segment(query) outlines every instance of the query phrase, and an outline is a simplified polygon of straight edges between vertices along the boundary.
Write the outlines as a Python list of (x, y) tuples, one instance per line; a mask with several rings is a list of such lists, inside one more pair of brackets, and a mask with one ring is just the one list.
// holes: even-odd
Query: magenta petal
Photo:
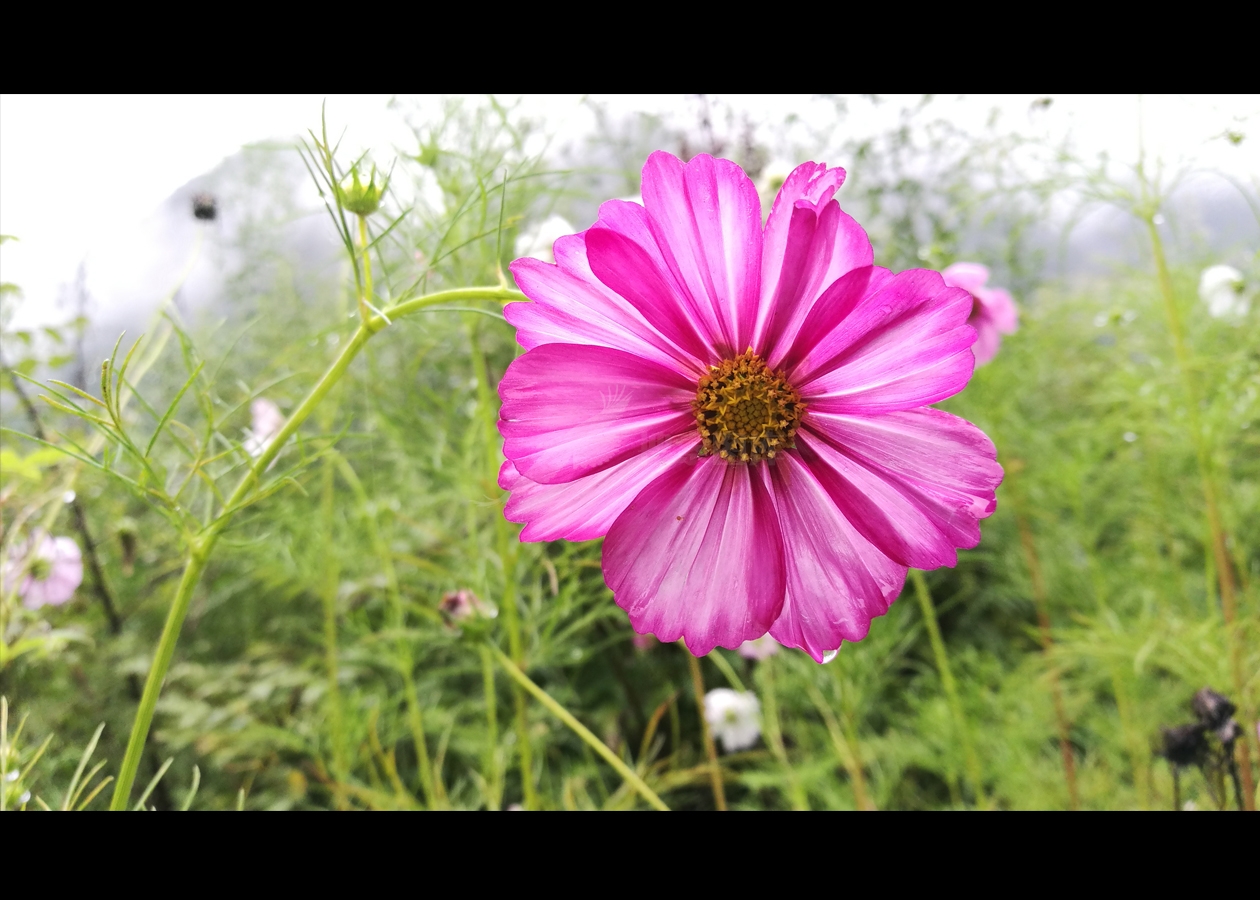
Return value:
[(886, 280), (870, 293), (823, 338), (791, 375), (811, 411), (872, 415), (926, 405), (950, 397), (964, 387), (973, 372), (974, 356), (970, 351), (976, 332), (966, 323), (973, 303), (970, 293), (946, 286), (938, 273), (927, 270), (909, 270)]
[(734, 649), (747, 640), (763, 636), (780, 614), (785, 592), (784, 549), (779, 523), (762, 467), (731, 465), (714, 456), (674, 466), (640, 493), (609, 530), (603, 549), (604, 578), (638, 634), (653, 633), (662, 641), (684, 639), (691, 653), (700, 657), (718, 646)]
[(762, 244), (760, 199), (754, 184), (737, 164), (701, 153), (686, 164), (660, 150), (649, 157), (643, 169), (642, 189), (645, 207), (667, 267), (699, 313), (719, 358), (738, 354), (751, 345), (760, 292)]
[(790, 221), (794, 216), (798, 201), (806, 201), (808, 205), (816, 209), (831, 199), (845, 179), (845, 170), (841, 168), (828, 169), (824, 164), (806, 162), (796, 168), (783, 183), (775, 199), (763, 233), (762, 280), (762, 292), (763, 304), (780, 292), (778, 285), (789, 241)]
[(512, 263), (511, 270), (520, 289), (534, 302), (509, 303), (504, 310), (505, 318), (517, 328), (517, 341), (528, 350), (546, 343), (592, 344), (626, 351), (679, 371), (704, 370), (699, 362), (682, 351), (655, 328), (626, 300), (605, 286), (591, 272), (587, 258), (584, 234), (560, 238), (553, 247), (558, 264), (553, 265), (529, 258), (519, 259)]
[(834, 502), (829, 492), (798, 455), (790, 452), (779, 457), (771, 473), (776, 505), (784, 538), (787, 566), (787, 597), (780, 615), (770, 630), (771, 637), (786, 646), (800, 648), (820, 663), (825, 653), (839, 648), (843, 641), (860, 641), (868, 632), (872, 618), (883, 615), (901, 590), (907, 569), (889, 559), (859, 533)]
[(859, 532), (883, 553), (900, 564), (925, 569), (955, 565), (957, 545), (932, 514), (935, 510), (902, 482), (876, 467), (866, 465), (814, 432), (810, 430), (797, 435), (798, 454), (830, 496), (834, 503)]
[(695, 430), (691, 403), (695, 395), (695, 384), (677, 372), (622, 351), (587, 345), (544, 344), (513, 360), (498, 387), (502, 402), (500, 430), (505, 439), (503, 452), (530, 481), (551, 484), (571, 481), (623, 461), (675, 435)]
[[(954, 548), (976, 547), (981, 537), (978, 520), (991, 515), (996, 506), (995, 491), (1004, 476), (992, 441), (976, 426), (944, 411), (922, 408), (872, 417), (810, 414), (810, 427), (836, 449), (878, 475), (911, 503)], [(929, 567), (912, 561), (916, 567)]]
[(507, 520), (526, 524), (521, 533), (521, 541), (588, 540), (605, 535), (615, 520), (646, 486), (666, 471), (698, 451), (699, 439), (694, 431), (679, 435), (607, 469), (564, 484), (538, 484), (519, 474), (510, 460), (504, 462), (498, 484), (513, 493), (504, 508)]
[[(759, 337), (765, 348), (768, 365), (775, 369), (791, 349), (804, 324), (831, 285), (849, 272), (871, 266), (873, 253), (865, 231), (832, 200), (817, 213), (817, 223), (812, 235), (796, 226), (797, 218), (812, 211), (802, 200), (795, 209), (778, 290), (772, 297), (763, 296), (763, 308), (768, 304), (771, 310), (762, 317), (765, 325)], [(808, 246), (797, 247), (797, 243), (808, 240)]]
[(681, 294), (671, 275), (657, 266), (651, 254), (638, 243), (620, 232), (601, 226), (595, 226), (586, 232), (586, 247), (592, 271), (606, 286), (624, 298), (658, 331), (696, 360), (712, 360), (715, 353), (707, 326), (702, 317)]

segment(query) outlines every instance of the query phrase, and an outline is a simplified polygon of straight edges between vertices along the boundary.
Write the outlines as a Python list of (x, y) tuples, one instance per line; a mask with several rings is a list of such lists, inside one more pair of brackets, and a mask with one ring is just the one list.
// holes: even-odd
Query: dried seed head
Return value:
[(1204, 687), (1194, 695), (1191, 703), (1193, 712), (1208, 729), (1215, 730), (1222, 728), (1236, 711), (1236, 706), (1224, 696), (1215, 692), (1208, 687)]
[(1176, 766), (1202, 765), (1206, 759), (1207, 745), (1202, 725), (1185, 725), (1172, 728), (1162, 728), (1163, 745), (1158, 754)]

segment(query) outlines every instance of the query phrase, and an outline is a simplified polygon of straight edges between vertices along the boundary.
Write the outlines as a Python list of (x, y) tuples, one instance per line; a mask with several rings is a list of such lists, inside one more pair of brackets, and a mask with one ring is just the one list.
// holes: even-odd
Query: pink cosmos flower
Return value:
[(972, 295), (974, 303), (968, 322), (976, 329), (977, 338), (973, 348), (977, 366), (986, 364), (994, 358), (1000, 345), (1000, 335), (1014, 333), (1018, 327), (1018, 310), (1009, 292), (1004, 289), (985, 287), (990, 271), (985, 265), (969, 262), (956, 262), (942, 271), (942, 276), (948, 285), (964, 289)]
[(62, 605), (71, 598), (83, 579), (83, 564), (80, 549), (71, 537), (53, 537), (41, 532), (32, 539), (16, 547), (0, 569), (0, 592), (7, 592), (14, 579), (22, 576), (17, 588), (18, 595), (28, 609), (37, 609), (45, 605)]
[(603, 204), (594, 227), (554, 242), (555, 265), (522, 258), (510, 267), (522, 291), (533, 301), (509, 304), (505, 313), (526, 352), (512, 362), (500, 383), (505, 460), (498, 483), (512, 492), (505, 511), (527, 541), (604, 538), (604, 578), (637, 632), (684, 643), (697, 656), (769, 635), (820, 660), (844, 641), (860, 640), (900, 592), (908, 566), (931, 568), (956, 563), (956, 549), (979, 543), (978, 520), (992, 513), (1001, 472), (992, 442), (972, 424), (928, 406), (963, 389), (974, 368), (971, 296), (927, 269), (894, 273), (875, 266), (868, 235), (833, 199), (845, 171), (810, 162), (800, 166), (783, 183), (764, 228), (756, 187), (736, 164), (701, 154), (687, 164), (659, 151), (643, 167), (642, 205), (616, 200)]
[(274, 402), (265, 398), (255, 398), (251, 404), (251, 428), (246, 430), (246, 437), (242, 445), (246, 452), (253, 458), (260, 456), (274, 437), (280, 432), (285, 422), (285, 416)]

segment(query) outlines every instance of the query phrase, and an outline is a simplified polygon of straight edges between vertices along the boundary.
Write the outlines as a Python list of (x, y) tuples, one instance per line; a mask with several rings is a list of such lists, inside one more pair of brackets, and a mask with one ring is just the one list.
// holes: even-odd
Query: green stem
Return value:
[(923, 573), (916, 569), (910, 569), (909, 574), (915, 585), (916, 592), (928, 632), (934, 655), (958, 738), (962, 746), (965, 764), (977, 807), (983, 807), (986, 803), (983, 789), (979, 759), (975, 750), (939, 628), (931, 596)]
[[(1254, 720), (1255, 714), (1245, 690), (1246, 680), (1242, 660), (1241, 637), (1237, 621), (1236, 587), (1212, 472), (1208, 442), (1201, 419), (1199, 386), (1194, 376), (1190, 355), (1161, 239), (1155, 221), (1155, 209), (1151, 206), (1142, 213), (1150, 238), (1166, 316), (1189, 410), (1192, 432), (1205, 502), (1205, 515), (1209, 533), (1209, 564), (1214, 562), (1226, 627), (1233, 687), (1248, 722)], [(1250, 811), (1255, 811), (1255, 788), (1251, 764), (1251, 743), (1257, 739), (1254, 732), (1246, 728), (1247, 733), (1240, 742), (1241, 770), (1245, 808)]]
[(667, 807), (655, 792), (609, 748), (559, 703), (518, 668), (506, 654), (492, 644), (486, 644), (489, 649), (509, 676), (558, 718), (616, 770), (628, 784), (654, 808), (663, 811), (669, 811)]
[(727, 811), (723, 778), (713, 738), (706, 715), (704, 682), (699, 660), (684, 647), (683, 651), (688, 660), (701, 728), (703, 745), (707, 759), (715, 805), (719, 811)]
[(339, 685), (339, 666), (336, 601), (340, 577), (340, 562), (333, 539), (335, 479), (334, 464), (331, 458), (326, 458), (323, 465), (322, 506), (321, 510), (324, 526), (324, 582), (321, 592), (324, 622), (323, 632), (328, 691), (329, 726), (332, 740), (332, 767), (334, 778), (334, 796), (336, 808), (344, 809), (347, 805), (345, 786), (348, 776), (342, 701)]
[(485, 766), (487, 773), (487, 809), (499, 810), (502, 800), (502, 776), (498, 760), (499, 737), (497, 715), (497, 698), (493, 663), (493, 659), (488, 649), (483, 646), (481, 650), (487, 726), (487, 750)]
[(359, 300), (359, 310), (362, 321), (366, 322), (373, 316), (372, 300), (373, 296), (373, 287), (368, 237), (366, 223), (366, 216), (359, 215), (359, 247), (362, 257), (363, 276), (362, 291)]
[[(170, 608), (134, 721), (110, 807), (113, 811), (126, 809), (131, 789), (152, 721), (154, 711), (191, 598), (220, 534), (256, 486), (259, 479), (287, 441), (344, 375), (351, 363), (371, 336), (389, 324), (385, 317), (379, 315), (362, 322), (336, 359), (245, 474), (225, 503), (219, 516), (189, 542), (190, 547), (183, 574)], [(435, 305), (466, 300), (490, 300), (507, 301), (524, 297), (520, 292), (500, 287), (481, 287), (442, 291), (400, 302), (389, 310), (390, 321)]]
[(761, 673), (766, 712), (766, 734), (772, 750), (784, 769), (787, 778), (789, 799), (793, 809), (799, 811), (808, 811), (809, 807), (807, 797), (791, 765), (783, 742), (775, 686), (775, 660), (773, 656), (762, 661), (759, 669)]
[[(478, 401), (483, 413), (483, 448), (485, 455), (484, 471), (487, 478), (486, 488), (488, 496), (498, 495), (497, 478), (499, 459), (498, 407), (490, 388), (489, 373), (477, 334), (477, 322), (468, 323), (471, 354), (478, 390)], [(514, 544), (514, 527), (506, 520), (501, 507), (494, 518), (503, 574), (501, 598), (510, 656), (518, 668), (525, 665), (517, 599), (517, 581), (515, 573), (517, 550)], [(533, 775), (532, 746), (528, 729), (526, 698), (520, 686), (514, 683), (512, 687), (514, 710), (514, 722), (519, 750), (522, 785), (522, 804), (526, 810), (538, 809), (538, 797)]]
[(388, 547), (382, 539), (374, 516), (370, 510), (368, 494), (353, 468), (340, 454), (334, 454), (339, 470), (359, 502), (371, 545), (378, 558), (386, 583), (386, 590), (389, 600), (393, 627), (398, 633), (395, 652), (397, 656), (396, 664), (403, 683), (408, 722), (416, 752), (421, 788), (426, 804), (431, 808), (441, 807), (443, 794), (435, 777), (428, 752), (421, 708), (415, 686), (414, 659), (410, 644), (405, 635), (406, 619), (404, 605), (392, 557)]

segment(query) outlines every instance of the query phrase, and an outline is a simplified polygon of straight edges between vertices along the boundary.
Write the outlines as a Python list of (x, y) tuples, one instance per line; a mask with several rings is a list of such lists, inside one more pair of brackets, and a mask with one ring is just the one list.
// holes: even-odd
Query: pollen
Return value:
[(693, 409), (702, 441), (701, 456), (716, 455), (733, 463), (751, 463), (766, 459), (774, 459), (777, 453), (795, 446), (794, 439), (805, 407), (796, 391), (780, 372), (770, 370), (759, 356), (750, 348), (739, 356), (710, 367), (710, 372), (700, 380)]

